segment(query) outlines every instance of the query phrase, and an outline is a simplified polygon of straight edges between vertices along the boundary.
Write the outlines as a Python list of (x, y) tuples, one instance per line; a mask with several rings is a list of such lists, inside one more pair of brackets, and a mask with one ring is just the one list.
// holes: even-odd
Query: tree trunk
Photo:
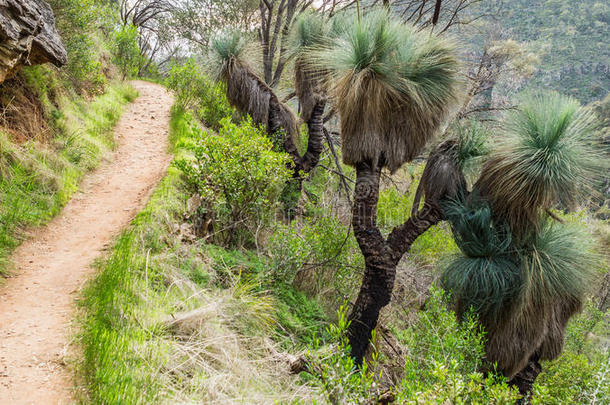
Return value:
[(515, 375), (509, 384), (518, 388), (519, 393), (524, 397), (518, 401), (518, 404), (530, 404), (530, 397), (533, 389), (533, 385), (537, 377), (542, 372), (542, 368), (538, 360), (539, 360), (538, 355), (534, 354), (529, 360), (525, 368)]
[(376, 327), (380, 309), (389, 303), (394, 276), (395, 266), (392, 265), (389, 250), (377, 226), (376, 220), (381, 168), (372, 166), (371, 162), (361, 162), (356, 167), (356, 181), (354, 196), (352, 223), (356, 240), (365, 259), (365, 271), (360, 291), (355, 304), (349, 317), (348, 335), (352, 354), (358, 365), (360, 365), (367, 349), (372, 330)]
[(324, 132), (323, 117), (326, 101), (321, 101), (317, 102), (313, 109), (310, 119), (307, 123), (309, 137), (306, 151), (302, 157), (292, 136), (288, 134), (281, 126), (279, 117), (281, 113), (279, 99), (272, 97), (269, 104), (269, 119), (267, 128), (269, 134), (273, 135), (279, 132), (283, 133), (284, 138), (283, 145), (284, 151), (290, 155), (294, 164), (292, 179), (286, 185), (282, 193), (282, 199), (284, 203), (284, 212), (290, 220), (294, 218), (298, 201), (300, 197), (304, 178), (304, 174), (311, 172), (318, 164), (323, 148)]
[(301, 170), (307, 173), (317, 166), (323, 149), (324, 131), (323, 120), (323, 116), (326, 104), (326, 101), (318, 101), (313, 108), (311, 116), (307, 123), (309, 136), (308, 140), (307, 149), (301, 160)]
[(348, 335), (352, 356), (358, 365), (361, 364), (369, 344), (372, 332), (376, 327), (381, 309), (390, 302), (395, 279), (396, 268), (401, 258), (410, 248), (413, 242), (428, 229), (442, 219), (441, 211), (436, 207), (424, 204), (424, 207), (400, 226), (393, 229), (387, 240), (384, 239), (376, 224), (381, 166), (373, 167), (371, 162), (362, 162), (356, 165), (356, 181), (354, 197), (352, 224), (355, 236), (365, 260), (365, 271), (360, 291), (349, 317)]

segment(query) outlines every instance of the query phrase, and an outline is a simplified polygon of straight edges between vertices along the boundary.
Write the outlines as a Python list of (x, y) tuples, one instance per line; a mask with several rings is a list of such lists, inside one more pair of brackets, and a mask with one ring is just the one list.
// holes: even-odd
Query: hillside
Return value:
[(7, 0), (0, 3), (0, 149), (0, 316), (0, 403), (163, 404), (532, 404), (602, 404), (610, 394), (610, 263), (609, 185), (608, 5), (598, 1), (361, 0)]
[(503, 36), (528, 43), (530, 49), (541, 57), (540, 64), (528, 87), (539, 89), (551, 89), (571, 95), (586, 103), (604, 98), (610, 91), (610, 48), (607, 41), (610, 36), (610, 7), (607, 2), (594, 0), (575, 1), (563, 0), (535, 1), (520, 0), (512, 0), (499, 3), (498, 13), (486, 19), (486, 24), (496, 24), (501, 28)]

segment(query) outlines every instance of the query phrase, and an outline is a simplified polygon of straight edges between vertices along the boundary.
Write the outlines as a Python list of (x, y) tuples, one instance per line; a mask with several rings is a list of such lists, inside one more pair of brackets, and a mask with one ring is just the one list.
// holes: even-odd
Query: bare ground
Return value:
[(92, 275), (92, 263), (132, 219), (148, 200), (151, 191), (165, 172), (170, 161), (167, 145), (169, 110), (172, 104), (172, 97), (163, 87), (145, 82), (133, 82), (133, 86), (140, 92), (140, 96), (123, 115), (115, 130), (115, 138), (118, 144), (112, 160), (85, 178), (80, 191), (67, 205), (61, 214), (45, 227), (32, 230), (28, 239), (16, 251), (13, 258), (17, 272), (0, 290), (0, 404), (73, 404), (73, 373), (66, 364), (66, 356), (71, 350), (75, 332), (72, 328), (75, 311), (74, 301), (83, 285)]

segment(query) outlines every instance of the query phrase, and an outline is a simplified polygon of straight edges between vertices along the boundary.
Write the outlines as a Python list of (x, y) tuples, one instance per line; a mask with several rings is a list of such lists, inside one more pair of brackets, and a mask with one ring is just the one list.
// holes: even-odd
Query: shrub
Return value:
[(222, 119), (226, 117), (232, 117), (234, 113), (226, 98), (224, 89), (222, 84), (216, 84), (211, 81), (196, 62), (191, 58), (181, 65), (175, 64), (171, 67), (166, 82), (167, 87), (174, 91), (176, 104), (180, 107), (186, 110), (193, 111), (197, 117), (214, 130), (219, 130)]
[(187, 181), (202, 198), (204, 202), (200, 208), (214, 217), (214, 240), (230, 246), (241, 246), (255, 242), (256, 234), (265, 221), (270, 219), (277, 204), (277, 198), (283, 186), (290, 176), (289, 163), (291, 158), (286, 154), (273, 151), (271, 141), (248, 119), (238, 125), (225, 118), (221, 123), (219, 134), (206, 133), (193, 126), (192, 131), (196, 131), (194, 143), (189, 146), (194, 155), (194, 159), (179, 159), (174, 164), (184, 172)]
[(220, 127), (220, 124), (223, 119), (228, 117), (231, 118), (235, 115), (235, 110), (230, 106), (222, 83), (218, 83), (210, 86), (206, 95), (206, 97), (201, 100), (200, 117), (203, 121), (207, 125), (216, 130)]
[(126, 25), (123, 25), (113, 32), (112, 39), (112, 49), (113, 61), (119, 68), (123, 79), (137, 76), (143, 58), (138, 45), (138, 37), (139, 35), (137, 27), (130, 24)]
[(363, 267), (362, 258), (356, 242), (349, 229), (335, 218), (328, 217), (303, 218), (301, 222), (293, 222), (288, 225), (278, 224), (267, 245), (268, 253), (271, 259), (269, 269), (271, 273), (270, 278), (289, 284), (293, 284), (313, 295), (327, 296), (340, 303), (348, 300), (360, 281), (361, 274), (353, 269), (359, 269)]
[(93, 33), (97, 26), (97, 19), (108, 13), (108, 9), (100, 7), (96, 0), (48, 0), (55, 15), (57, 27), (66, 48), (68, 59), (68, 64), (62, 71), (65, 78), (71, 82), (79, 92), (86, 91), (90, 93), (101, 93), (107, 80), (102, 73), (102, 66), (98, 58), (98, 47), (95, 42)]
[(175, 99), (175, 104), (186, 110), (196, 109), (200, 101), (205, 98), (211, 83), (205, 76), (198, 65), (193, 58), (189, 58), (186, 62), (181, 65), (177, 64), (173, 64), (170, 69), (165, 83), (167, 87), (174, 91)]
[(445, 403), (496, 403), (513, 404), (518, 395), (514, 390), (509, 388), (505, 380), (491, 372), (485, 378), (483, 374), (484, 334), (474, 316), (468, 314), (460, 323), (456, 319), (455, 314), (447, 309), (447, 299), (440, 290), (433, 288), (425, 309), (419, 315), (419, 319), (408, 329), (399, 333), (399, 338), (408, 348), (404, 375), (398, 396), (401, 403), (424, 403), (428, 404)]

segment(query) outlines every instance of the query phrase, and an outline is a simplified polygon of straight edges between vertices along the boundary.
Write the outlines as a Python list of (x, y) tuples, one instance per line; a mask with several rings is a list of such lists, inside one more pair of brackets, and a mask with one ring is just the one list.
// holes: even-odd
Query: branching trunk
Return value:
[(318, 164), (323, 148), (324, 133), (323, 118), (326, 101), (320, 101), (315, 105), (309, 121), (307, 123), (309, 136), (308, 140), (307, 149), (302, 157), (299, 152), (293, 136), (286, 133), (281, 126), (279, 118), (280, 112), (280, 105), (276, 98), (272, 96), (269, 106), (269, 117), (268, 130), (270, 134), (276, 134), (279, 130), (284, 134), (283, 147), (285, 152), (290, 155), (294, 163), (293, 174), (292, 178), (283, 191), (284, 209), (288, 217), (292, 219), (294, 217), (298, 200), (301, 194), (302, 186), (304, 175), (312, 171)]
[(283, 145), (284, 151), (291, 156), (295, 166), (295, 173), (303, 172), (308, 173), (317, 166), (323, 149), (324, 129), (322, 121), (325, 105), (325, 101), (320, 101), (315, 105), (314, 110), (310, 119), (307, 123), (309, 135), (307, 149), (303, 156), (300, 155), (298, 148), (293, 137), (284, 130), (279, 119), (280, 107), (279, 103), (273, 96), (269, 104), (269, 114), (268, 133), (273, 134), (281, 131), (284, 135)]
[(442, 218), (440, 211), (437, 207), (426, 205), (403, 224), (393, 229), (386, 241), (377, 226), (377, 204), (379, 196), (380, 166), (375, 167), (369, 162), (361, 162), (356, 167), (356, 184), (354, 194), (353, 214), (352, 221), (355, 236), (365, 260), (365, 271), (360, 291), (355, 304), (349, 317), (350, 323), (348, 330), (351, 352), (357, 364), (361, 364), (369, 344), (372, 332), (376, 327), (381, 309), (389, 303), (394, 285), (396, 268), (403, 255), (408, 251), (415, 240), (432, 226), (439, 222)]

